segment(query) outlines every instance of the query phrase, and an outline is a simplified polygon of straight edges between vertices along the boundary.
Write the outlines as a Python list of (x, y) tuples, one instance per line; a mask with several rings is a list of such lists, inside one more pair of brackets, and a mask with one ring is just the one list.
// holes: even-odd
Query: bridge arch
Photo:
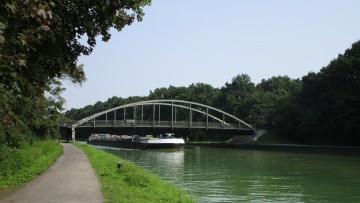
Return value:
[[(125, 119), (125, 108), (134, 108), (134, 116), (132, 124), (131, 123), (132, 127), (146, 127), (143, 120), (140, 122), (140, 119), (137, 119), (135, 111), (138, 106), (141, 106), (143, 110), (143, 106), (153, 106), (153, 116), (152, 123), (147, 122), (147, 127), (152, 127), (154, 128), (159, 127), (157, 122), (155, 119), (155, 106), (159, 106), (158, 110), (159, 118), (159, 124), (160, 122), (160, 106), (171, 106), (171, 122), (168, 122), (168, 126), (161, 126), (172, 128), (180, 127), (184, 128), (184, 125), (177, 125), (176, 114), (176, 109), (178, 108), (185, 109), (189, 111), (189, 120), (187, 124), (187, 128), (204, 128), (208, 129), (214, 127), (213, 123), (208, 122), (210, 117), (220, 125), (216, 125), (216, 128), (228, 129), (249, 130), (253, 131), (255, 130), (252, 126), (241, 119), (237, 117), (219, 109), (206, 105), (194, 102), (181, 100), (173, 100), (165, 99), (163, 100), (155, 100), (141, 101), (127, 104), (119, 106), (106, 110), (99, 112), (84, 118), (73, 123), (70, 127), (72, 131), (72, 140), (75, 141), (75, 128), (80, 127), (90, 121), (92, 121), (91, 125), (96, 126), (96, 118), (101, 116), (106, 115), (106, 124), (113, 127), (117, 127), (116, 112), (117, 110), (124, 109), (124, 121)], [(192, 118), (192, 112), (196, 112), (206, 116), (206, 122), (203, 122), (202, 125), (193, 123)], [(107, 114), (113, 112), (114, 112), (114, 119), (108, 121)], [(208, 110), (210, 110), (218, 114), (222, 114), (222, 118), (213, 114)], [(231, 118), (235, 123), (226, 122), (226, 118)], [(142, 123), (142, 125), (136, 125), (138, 123)], [(143, 118), (143, 112), (142, 113)]]

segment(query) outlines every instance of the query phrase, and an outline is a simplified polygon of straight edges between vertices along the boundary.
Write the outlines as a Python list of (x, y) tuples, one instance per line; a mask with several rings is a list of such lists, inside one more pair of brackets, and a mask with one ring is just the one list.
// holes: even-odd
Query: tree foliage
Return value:
[(150, 4), (150, 0), (128, 0), (124, 1), (116, 0), (112, 1), (102, 0), (87, 1), (83, 0), (2, 0), (0, 4), (0, 96), (1, 103), (0, 116), (0, 142), (12, 146), (18, 146), (22, 140), (33, 135), (44, 137), (53, 133), (62, 108), (63, 100), (60, 96), (62, 89), (59, 80), (66, 79), (78, 84), (86, 80), (82, 65), (78, 65), (78, 57), (82, 55), (89, 55), (96, 45), (96, 41), (100, 36), (103, 41), (107, 41), (111, 38), (110, 29), (114, 28), (120, 32), (127, 25), (132, 24), (136, 18), (140, 22), (144, 14), (142, 8)]
[(276, 109), (276, 114), (281, 115), (276, 118), (277, 127), (278, 131), (287, 136), (304, 143), (315, 144), (350, 145), (360, 145), (360, 137), (358, 136), (360, 119), (360, 40), (352, 45), (352, 47), (346, 50), (344, 54), (340, 55), (327, 66), (321, 69), (319, 73), (310, 73), (302, 78), (302, 88), (300, 92), (292, 97), (291, 102), (287, 101), (280, 107)]
[(246, 74), (241, 74), (243, 75), (238, 75), (233, 78), (231, 83), (227, 83), (221, 88), (221, 92), (217, 100), (216, 105), (227, 112), (239, 117), (247, 118), (249, 117), (248, 106), (250, 103), (250, 96), (255, 90), (255, 84), (251, 82), (250, 76)]

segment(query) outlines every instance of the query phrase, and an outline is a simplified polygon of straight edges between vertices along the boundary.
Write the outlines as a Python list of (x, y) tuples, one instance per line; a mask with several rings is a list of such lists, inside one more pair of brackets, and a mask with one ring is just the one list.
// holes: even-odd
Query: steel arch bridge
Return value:
[[(83, 127), (91, 127), (95, 128), (97, 127), (126, 128), (169, 128), (208, 129), (236, 130), (243, 131), (249, 131), (254, 132), (255, 130), (252, 126), (241, 119), (219, 109), (206, 105), (194, 102), (179, 100), (153, 100), (136, 102), (123, 105), (96, 113), (80, 120), (74, 122), (67, 127), (71, 128), (72, 140), (75, 141), (75, 129)], [(152, 106), (152, 116), (151, 120), (144, 120), (144, 106)], [(178, 120), (178, 109), (182, 109), (182, 114), (185, 110), (188, 114), (186, 120)], [(172, 114), (170, 115), (166, 115), (167, 120), (161, 120), (161, 107), (168, 108), (166, 114)], [(205, 117), (204, 121), (193, 121), (193, 112), (197, 113), (203, 117)], [(126, 109), (131, 109), (132, 107), (133, 111), (132, 118), (127, 118)], [(123, 119), (119, 120), (119, 113), (122, 113)], [(109, 118), (108, 114), (113, 114), (113, 118)], [(139, 112), (139, 108), (141, 109), (141, 113)], [(123, 112), (119, 112), (119, 110), (123, 110)]]

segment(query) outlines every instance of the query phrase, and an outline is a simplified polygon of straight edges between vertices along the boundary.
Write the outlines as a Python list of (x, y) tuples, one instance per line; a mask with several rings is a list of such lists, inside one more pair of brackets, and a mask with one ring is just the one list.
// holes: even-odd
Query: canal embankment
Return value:
[(76, 146), (83, 150), (89, 159), (101, 184), (101, 190), (104, 196), (106, 202), (155, 202), (153, 203), (162, 202), (195, 202), (195, 200), (186, 193), (171, 183), (163, 180), (160, 177), (149, 171), (144, 170), (126, 160), (120, 158), (114, 155), (98, 149), (92, 146), (86, 145), (88, 144), (75, 143)]
[(258, 150), (279, 151), (284, 152), (307, 153), (312, 153), (323, 154), (333, 155), (356, 156), (360, 156), (360, 147), (344, 146), (330, 146), (310, 145), (306, 145), (284, 144), (245, 144), (223, 143), (187, 143), (188, 146), (204, 146), (208, 147), (227, 148), (233, 148), (245, 150)]

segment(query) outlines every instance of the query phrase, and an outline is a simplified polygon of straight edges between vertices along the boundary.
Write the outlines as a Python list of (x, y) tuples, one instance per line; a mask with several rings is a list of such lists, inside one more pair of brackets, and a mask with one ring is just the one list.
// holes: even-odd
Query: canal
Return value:
[(194, 197), (199, 202), (239, 202), (243, 201), (250, 202), (360, 202), (360, 157), (333, 156), (316, 154), (289, 153), (248, 150), (213, 148), (190, 146), (182, 150), (145, 150), (103, 149), (131, 162), (144, 169), (152, 171), (167, 181), (172, 182)]

